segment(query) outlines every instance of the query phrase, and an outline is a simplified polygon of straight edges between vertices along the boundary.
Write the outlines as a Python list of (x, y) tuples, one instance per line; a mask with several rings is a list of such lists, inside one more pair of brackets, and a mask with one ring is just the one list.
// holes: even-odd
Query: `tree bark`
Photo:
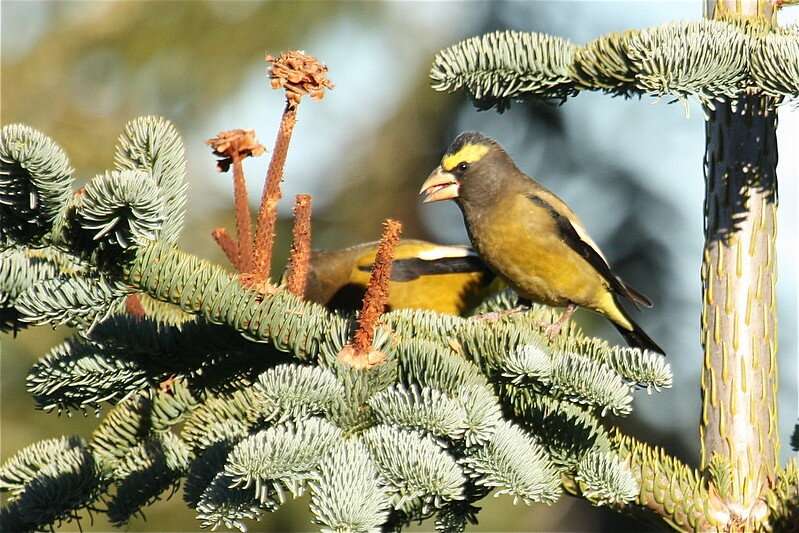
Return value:
[[(701, 458), (703, 468), (710, 467), (711, 484), (719, 520), (727, 531), (747, 530), (766, 520), (766, 507), (761, 498), (772, 480), (778, 463), (779, 447), (777, 416), (777, 353), (776, 280), (777, 180), (776, 101), (758, 94), (746, 94), (733, 101), (718, 102), (714, 110), (709, 110), (706, 125), (705, 180), (705, 243), (702, 270), (703, 304), (701, 321), (704, 362), (702, 371)], [(711, 2), (706, 16), (717, 19), (727, 14), (771, 17), (771, 6), (768, 1)]]

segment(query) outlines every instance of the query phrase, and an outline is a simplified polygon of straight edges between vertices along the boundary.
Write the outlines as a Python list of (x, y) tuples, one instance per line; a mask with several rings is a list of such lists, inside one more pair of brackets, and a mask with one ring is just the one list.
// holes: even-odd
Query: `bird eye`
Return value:
[(462, 172), (466, 171), (469, 167), (469, 164), (466, 162), (462, 162), (458, 164), (457, 169)]

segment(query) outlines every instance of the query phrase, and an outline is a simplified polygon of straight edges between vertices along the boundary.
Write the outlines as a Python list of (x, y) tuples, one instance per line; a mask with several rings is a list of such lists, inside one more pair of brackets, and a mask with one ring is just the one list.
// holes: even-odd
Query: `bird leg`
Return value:
[(545, 328), (545, 335), (551, 340), (555, 338), (560, 332), (563, 326), (573, 315), (577, 308), (576, 304), (569, 304), (566, 309), (561, 315), (556, 322), (550, 325)]
[(513, 308), (500, 311), (493, 311), (480, 314), (475, 317), (476, 319), (481, 320), (492, 322), (496, 321), (506, 316), (508, 316), (530, 309), (522, 306), (518, 306)]

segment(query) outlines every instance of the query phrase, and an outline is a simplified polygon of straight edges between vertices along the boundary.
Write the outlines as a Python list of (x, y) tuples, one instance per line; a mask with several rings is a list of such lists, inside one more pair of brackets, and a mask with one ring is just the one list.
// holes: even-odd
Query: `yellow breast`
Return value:
[(545, 305), (560, 306), (573, 303), (591, 308), (598, 295), (604, 292), (604, 282), (591, 266), (561, 239), (555, 223), (548, 213), (520, 195), (511, 195), (509, 199), (501, 202), (485, 216), (481, 217), (475, 227), (470, 228), (474, 245), (482, 257), (523, 297)]

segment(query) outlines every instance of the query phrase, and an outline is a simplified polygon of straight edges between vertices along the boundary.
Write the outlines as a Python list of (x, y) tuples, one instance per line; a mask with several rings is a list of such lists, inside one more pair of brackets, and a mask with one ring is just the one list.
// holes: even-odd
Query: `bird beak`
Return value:
[(459, 195), (459, 184), (455, 176), (450, 173), (446, 172), (439, 166), (432, 172), (423, 184), (420, 190), (419, 195), (426, 195), (422, 203), (429, 203), (457, 198)]

